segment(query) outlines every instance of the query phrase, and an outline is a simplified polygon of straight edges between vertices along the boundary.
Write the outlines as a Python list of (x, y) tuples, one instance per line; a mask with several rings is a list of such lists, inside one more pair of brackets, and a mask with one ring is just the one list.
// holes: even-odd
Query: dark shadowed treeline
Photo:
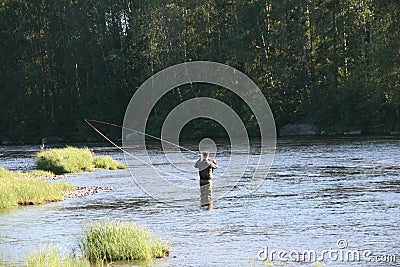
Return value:
[[(287, 1), (269, 0), (242, 1), (238, 0), (141, 1), (135, 0), (2, 0), (0, 4), (0, 115), (0, 138), (15, 141), (38, 142), (43, 136), (60, 136), (72, 141), (86, 140), (92, 130), (84, 124), (83, 118), (93, 118), (121, 124), (128, 103), (135, 90), (150, 76), (163, 68), (186, 61), (205, 60), (221, 62), (241, 70), (255, 81), (269, 101), (278, 126), (293, 122), (311, 122), (328, 131), (360, 129), (371, 132), (400, 131), (400, 2), (396, 0), (291, 0)], [(149, 122), (148, 132), (156, 133), (169, 109), (180, 102), (196, 96), (209, 96), (220, 99), (235, 108), (250, 129), (255, 127), (256, 123), (244, 103), (225, 89), (194, 85), (180, 88), (165, 96), (155, 109)], [(216, 126), (207, 121), (188, 124), (194, 134)], [(112, 135), (113, 129), (105, 129)]]

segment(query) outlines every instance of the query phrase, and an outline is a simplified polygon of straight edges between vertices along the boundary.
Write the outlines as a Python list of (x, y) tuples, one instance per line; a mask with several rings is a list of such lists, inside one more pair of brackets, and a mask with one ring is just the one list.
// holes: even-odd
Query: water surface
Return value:
[[(200, 207), (198, 202), (176, 207), (160, 203), (145, 194), (134, 182), (129, 171), (97, 171), (68, 177), (64, 180), (77, 186), (97, 185), (114, 187), (114, 191), (106, 191), (95, 195), (38, 206), (21, 207), (0, 212), (0, 254), (4, 254), (7, 259), (19, 259), (36, 246), (53, 243), (70, 252), (78, 251), (77, 242), (83, 226), (88, 220), (113, 219), (132, 221), (149, 228), (159, 236), (172, 244), (170, 257), (153, 262), (157, 266), (264, 266), (256, 254), (267, 246), (269, 250), (299, 251), (314, 250), (318, 253), (323, 250), (338, 249), (337, 240), (344, 238), (349, 246), (344, 250), (370, 250), (377, 255), (397, 255), (397, 263), (352, 263), (324, 261), (327, 266), (398, 266), (400, 259), (399, 253), (400, 243), (400, 140), (392, 137), (350, 138), (340, 138), (300, 139), (279, 139), (274, 163), (265, 181), (254, 194), (249, 195), (245, 189), (246, 177), (223, 199), (216, 201), (212, 210)], [(13, 170), (25, 171), (34, 167), (34, 157), (39, 148), (34, 146), (1, 146), (0, 151), (0, 166)], [(124, 155), (116, 149), (102, 145), (91, 147), (96, 154), (109, 155), (124, 162)], [(227, 160), (229, 147), (225, 142), (218, 145), (217, 160), (222, 163)], [(152, 156), (168, 169), (168, 164), (163, 164), (162, 152), (158, 146), (149, 148)], [(311, 266), (310, 263), (288, 261), (285, 266)], [(186, 146), (195, 149), (197, 145), (189, 142)], [(143, 263), (133, 263), (124, 266), (143, 265)], [(219, 169), (215, 174), (218, 178)]]

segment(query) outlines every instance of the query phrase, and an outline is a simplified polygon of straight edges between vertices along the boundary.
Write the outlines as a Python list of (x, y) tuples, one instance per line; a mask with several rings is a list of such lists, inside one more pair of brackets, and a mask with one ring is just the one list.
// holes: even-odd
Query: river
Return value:
[[(270, 173), (257, 191), (250, 195), (246, 193), (240, 183), (225, 197), (216, 201), (213, 209), (205, 208), (196, 203), (180, 207), (163, 204), (146, 195), (135, 183), (128, 170), (110, 171), (99, 170), (68, 177), (62, 180), (78, 186), (94, 185), (114, 187), (113, 191), (103, 191), (98, 194), (37, 206), (20, 207), (0, 212), (0, 253), (7, 260), (19, 261), (28, 252), (36, 247), (52, 243), (68, 252), (78, 251), (77, 242), (83, 225), (90, 220), (113, 219), (132, 221), (149, 228), (161, 238), (170, 242), (170, 257), (153, 261), (154, 266), (265, 266), (260, 259), (266, 256), (276, 264), (284, 263), (284, 266), (314, 266), (304, 257), (314, 251), (317, 258), (324, 255), (322, 263), (328, 266), (400, 266), (400, 137), (338, 137), (334, 138), (290, 138), (278, 139), (275, 158)], [(0, 166), (12, 170), (26, 171), (34, 168), (34, 157), (40, 146), (0, 146)], [(98, 155), (110, 155), (120, 161), (124, 161), (124, 153), (105, 144), (90, 147)], [(220, 147), (217, 142), (218, 152), (217, 161), (224, 162), (226, 144)], [(141, 262), (129, 263), (115, 263), (116, 266), (146, 266)], [(149, 153), (156, 157), (162, 153), (159, 147), (151, 147)], [(351, 257), (342, 256), (358, 252), (362, 260), (354, 262)], [(395, 255), (397, 262), (375, 262), (391, 260), (382, 257)], [(188, 143), (189, 148), (195, 149), (195, 144)], [(372, 261), (366, 263), (364, 256)]]

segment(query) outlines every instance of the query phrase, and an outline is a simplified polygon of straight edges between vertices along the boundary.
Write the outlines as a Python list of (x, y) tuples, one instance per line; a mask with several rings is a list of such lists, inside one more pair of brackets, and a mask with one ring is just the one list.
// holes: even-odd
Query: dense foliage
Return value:
[[(83, 123), (83, 118), (93, 118), (121, 124), (129, 100), (137, 88), (150, 76), (163, 68), (179, 63), (197, 60), (217, 61), (234, 67), (249, 75), (258, 85), (269, 101), (278, 126), (293, 122), (313, 122), (325, 130), (358, 129), (369, 131), (400, 131), (400, 2), (396, 0), (290, 0), (286, 1), (270, 0), (229, 0), (149, 1), (117, 0), (113, 1), (73, 0), (48, 1), (44, 0), (3, 0), (0, 4), (0, 140), (38, 142), (44, 136), (61, 136), (70, 140), (86, 140), (93, 131)], [(176, 89), (164, 97), (153, 111), (148, 131), (156, 134), (169, 108), (194, 96), (210, 96), (224, 101), (236, 110), (250, 129), (254, 124), (250, 111), (236, 97), (222, 88), (193, 85)], [(206, 120), (188, 125), (192, 136), (214, 125)], [(111, 136), (118, 137), (118, 129), (109, 129), (105, 131)]]

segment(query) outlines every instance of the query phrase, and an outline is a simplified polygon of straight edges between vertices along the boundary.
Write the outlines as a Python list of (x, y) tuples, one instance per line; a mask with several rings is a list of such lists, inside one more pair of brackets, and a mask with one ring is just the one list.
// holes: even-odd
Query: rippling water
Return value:
[[(397, 263), (365, 263), (332, 261), (327, 258), (322, 262), (329, 266), (399, 266), (400, 262), (400, 140), (395, 138), (375, 138), (279, 139), (275, 159), (269, 175), (259, 189), (249, 196), (244, 189), (246, 180), (241, 181), (226, 197), (216, 202), (213, 209), (201, 208), (198, 203), (177, 207), (162, 204), (145, 195), (134, 182), (128, 171), (97, 171), (66, 178), (67, 182), (80, 186), (92, 185), (111, 186), (115, 189), (95, 195), (32, 207), (22, 207), (0, 212), (0, 255), (4, 254), (7, 259), (19, 259), (36, 246), (51, 243), (57, 244), (67, 251), (76, 251), (78, 238), (83, 224), (89, 220), (109, 218), (133, 221), (148, 227), (159, 236), (172, 244), (170, 257), (153, 262), (157, 266), (263, 266), (257, 254), (267, 246), (269, 253), (273, 250), (296, 251), (314, 250), (319, 255), (323, 250), (336, 249), (340, 252), (351, 250), (370, 250), (376, 255), (397, 255)], [(34, 167), (34, 156), (39, 148), (27, 146), (2, 146), (0, 150), (0, 166), (14, 170), (28, 170)], [(123, 161), (125, 156), (114, 148), (98, 146), (92, 148), (96, 154), (106, 154)], [(227, 161), (229, 146), (220, 143), (217, 161), (222, 162)], [(159, 147), (153, 147), (150, 152), (153, 157), (162, 161), (162, 155)], [(313, 266), (306, 262), (297, 263), (289, 260), (284, 266)], [(344, 239), (348, 246), (339, 250), (337, 243), (338, 239)], [(139, 267), (146, 263), (135, 262)], [(194, 144), (185, 144), (194, 149)], [(133, 265), (120, 263), (125, 266)]]

